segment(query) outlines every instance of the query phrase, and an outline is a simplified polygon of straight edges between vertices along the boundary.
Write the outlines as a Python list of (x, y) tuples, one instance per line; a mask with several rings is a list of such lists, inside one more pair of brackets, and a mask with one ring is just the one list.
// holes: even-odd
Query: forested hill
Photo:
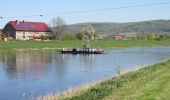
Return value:
[(92, 25), (93, 28), (95, 28), (96, 32), (104, 33), (113, 34), (117, 32), (139, 32), (137, 33), (145, 32), (162, 33), (170, 33), (170, 20), (153, 20), (149, 21), (136, 22), (120, 23), (107, 22), (99, 23), (91, 22), (85, 23), (73, 24), (68, 26), (68, 29), (70, 33), (76, 33), (80, 31), (84, 27), (87, 25)]

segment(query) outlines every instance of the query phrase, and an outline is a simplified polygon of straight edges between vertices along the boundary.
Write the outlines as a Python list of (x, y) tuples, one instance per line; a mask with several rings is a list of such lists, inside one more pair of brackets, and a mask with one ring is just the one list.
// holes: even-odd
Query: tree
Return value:
[(44, 36), (42, 35), (41, 34), (40, 38), (43, 43), (44, 40)]
[(77, 32), (79, 33), (75, 33), (77, 34), (75, 35), (78, 40), (82, 40), (84, 35), (84, 33), (82, 32)]
[(52, 34), (55, 38), (56, 39), (61, 40), (64, 34), (64, 31), (66, 31), (66, 24), (64, 20), (62, 19), (64, 18), (58, 17), (57, 18), (53, 18), (50, 25)]
[(160, 34), (157, 39), (158, 40), (165, 40), (170, 39), (170, 35), (166, 34)]
[(97, 35), (94, 28), (90, 25), (88, 25), (82, 29), (82, 31), (87, 38), (88, 36), (88, 39), (92, 39)]
[(74, 34), (68, 34), (64, 35), (64, 38), (62, 39), (67, 40), (76, 40), (76, 38)]
[(1, 36), (0, 34), (0, 38), (3, 43), (5, 39), (5, 35), (3, 33)]
[(156, 38), (156, 34), (152, 33), (148, 33), (147, 35), (146, 33), (147, 40), (155, 40)]

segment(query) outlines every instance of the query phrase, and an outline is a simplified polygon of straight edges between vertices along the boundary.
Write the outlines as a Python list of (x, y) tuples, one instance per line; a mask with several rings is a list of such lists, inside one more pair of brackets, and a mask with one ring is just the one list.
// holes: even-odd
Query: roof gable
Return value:
[(32, 22), (18, 21), (11, 21), (7, 24), (9, 24), (17, 31), (29, 31), (44, 32), (50, 32), (50, 29), (47, 25), (47, 24), (40, 22)]

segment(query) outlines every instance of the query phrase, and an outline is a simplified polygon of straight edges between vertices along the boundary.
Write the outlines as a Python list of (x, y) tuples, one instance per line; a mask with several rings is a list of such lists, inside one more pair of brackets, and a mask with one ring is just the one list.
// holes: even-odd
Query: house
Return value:
[(39, 38), (43, 35), (43, 36), (50, 35), (51, 32), (50, 29), (47, 24), (40, 22), (27, 22), (23, 20), (24, 21), (19, 21), (15, 20), (17, 21), (11, 21), (6, 24), (3, 30), (3, 34), (8, 37), (11, 37), (17, 40), (27, 40)]
[(121, 33), (126, 36), (127, 39), (135, 39), (139, 36), (141, 35), (138, 33), (132, 32), (128, 32), (126, 33)]
[(99, 40), (105, 39), (109, 39), (111, 36), (109, 34), (105, 33), (100, 33), (97, 37), (97, 39), (101, 39)]
[(119, 32), (114, 35), (115, 40), (123, 40), (124, 39), (124, 35)]

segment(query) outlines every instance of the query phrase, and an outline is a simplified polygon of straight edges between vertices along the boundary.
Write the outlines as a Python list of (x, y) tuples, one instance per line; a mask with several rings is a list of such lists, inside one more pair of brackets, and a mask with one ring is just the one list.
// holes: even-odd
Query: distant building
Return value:
[(100, 33), (99, 35), (98, 33), (97, 39), (102, 39), (100, 40), (105, 39), (109, 39), (110, 37), (110, 35), (106, 33)]
[(118, 32), (118, 34), (117, 32), (114, 36), (115, 40), (123, 40), (124, 39), (124, 35)]
[(141, 34), (133, 32), (128, 32), (126, 33), (122, 33), (126, 38), (127, 39), (137, 39), (137, 37)]
[(50, 29), (47, 24), (40, 22), (26, 22), (23, 20), (24, 21), (19, 21), (15, 20), (17, 21), (11, 21), (7, 23), (3, 30), (3, 34), (8, 37), (11, 37), (17, 40), (27, 40), (39, 38), (41, 37), (39, 36), (50, 35), (51, 32)]

